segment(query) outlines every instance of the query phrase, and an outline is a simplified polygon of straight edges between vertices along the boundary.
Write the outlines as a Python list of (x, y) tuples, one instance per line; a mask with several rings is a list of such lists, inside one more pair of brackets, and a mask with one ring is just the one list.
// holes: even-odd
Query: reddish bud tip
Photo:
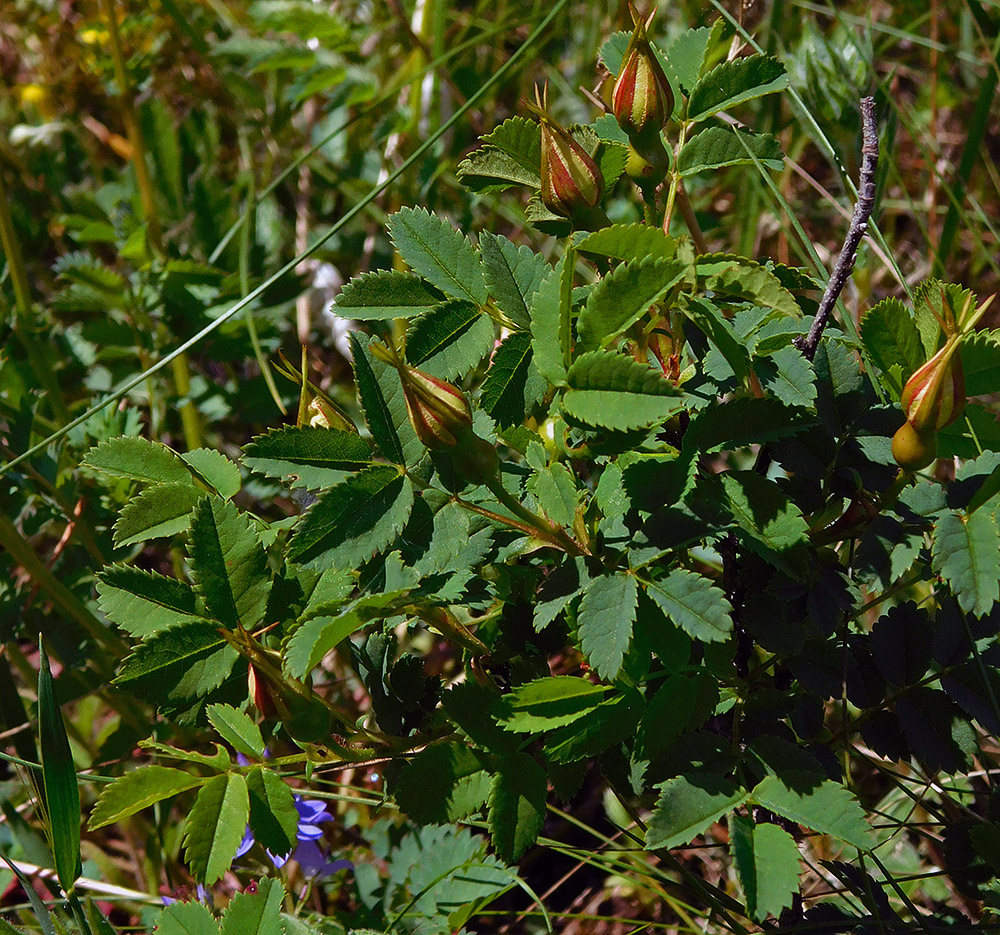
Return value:
[(929, 360), (910, 376), (903, 390), (900, 401), (908, 422), (918, 432), (935, 432), (946, 426), (959, 417), (965, 405), (964, 375), (959, 352), (960, 338), (952, 338)]

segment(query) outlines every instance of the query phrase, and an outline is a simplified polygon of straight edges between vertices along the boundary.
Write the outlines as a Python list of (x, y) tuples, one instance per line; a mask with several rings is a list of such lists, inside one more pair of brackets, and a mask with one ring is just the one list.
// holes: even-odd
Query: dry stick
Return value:
[(878, 160), (878, 141), (874, 97), (865, 97), (860, 102), (863, 141), (862, 150), (862, 161), (859, 180), (858, 195), (848, 232), (840, 255), (832, 273), (809, 332), (805, 339), (796, 339), (795, 344), (810, 361), (814, 358), (820, 340), (836, 302), (855, 264), (858, 246), (867, 231), (868, 223), (874, 208), (875, 188), (875, 176)]

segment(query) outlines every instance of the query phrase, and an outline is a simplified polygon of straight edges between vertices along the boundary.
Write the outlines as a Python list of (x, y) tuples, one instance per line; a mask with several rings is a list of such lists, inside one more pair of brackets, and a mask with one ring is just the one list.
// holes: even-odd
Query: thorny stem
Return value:
[(796, 339), (795, 343), (807, 359), (812, 360), (836, 302), (847, 281), (855, 263), (859, 245), (866, 232), (874, 206), (875, 194), (875, 174), (878, 162), (878, 141), (874, 97), (865, 97), (860, 102), (863, 136), (862, 157), (857, 200), (842, 250), (830, 278), (809, 332), (805, 339)]

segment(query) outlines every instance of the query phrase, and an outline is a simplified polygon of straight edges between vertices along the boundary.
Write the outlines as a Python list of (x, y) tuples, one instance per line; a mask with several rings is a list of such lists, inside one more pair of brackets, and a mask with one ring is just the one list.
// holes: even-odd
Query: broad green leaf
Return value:
[(815, 421), (808, 413), (789, 408), (776, 399), (744, 397), (704, 409), (693, 418), (684, 437), (683, 446), (688, 451), (709, 452), (723, 447), (734, 448), (771, 441), (794, 434)]
[(635, 577), (629, 574), (612, 574), (593, 579), (584, 591), (577, 616), (578, 632), (582, 651), (599, 677), (611, 681), (617, 677), (632, 636), (632, 628), (636, 613), (638, 590)]
[(679, 261), (644, 257), (636, 261), (622, 263), (597, 283), (590, 294), (578, 320), (579, 349), (583, 351), (595, 350), (605, 347), (626, 331), (631, 325), (650, 312), (650, 306), (661, 300), (684, 277), (685, 265)]
[(540, 401), (546, 389), (546, 384), (532, 364), (531, 336), (525, 332), (516, 332), (507, 336), (494, 353), (491, 366), (483, 383), (479, 400), (479, 407), (488, 413), (501, 428), (508, 428), (522, 423), (530, 408)]
[(636, 735), (636, 755), (642, 758), (652, 758), (667, 748), (674, 739), (688, 728), (695, 710), (696, 691), (694, 682), (684, 675), (672, 675), (663, 681), (647, 705)]
[(468, 300), (478, 305), (486, 304), (488, 295), (480, 264), (474, 248), (470, 241), (446, 221), (422, 208), (403, 208), (388, 219), (388, 230), (395, 246), (403, 260), (415, 271), (447, 295)]
[(602, 700), (606, 687), (595, 685), (585, 679), (569, 676), (558, 676), (538, 679), (520, 686), (498, 699), (494, 706), (498, 719), (505, 730), (516, 732), (533, 732), (553, 729), (573, 722), (597, 706)]
[(775, 137), (769, 134), (758, 134), (736, 127), (711, 126), (700, 131), (686, 142), (678, 157), (677, 166), (681, 176), (689, 176), (699, 172), (734, 165), (753, 164), (752, 153), (765, 168), (778, 170), (782, 168), (784, 159), (780, 143)]
[(558, 525), (573, 528), (580, 494), (569, 470), (562, 463), (556, 463), (540, 471), (532, 478), (531, 489), (537, 499), (542, 510), (548, 518)]
[(549, 271), (534, 295), (530, 308), (533, 360), (540, 374), (552, 384), (564, 384), (570, 354), (573, 269), (575, 255), (573, 249), (567, 249), (553, 269)]
[(680, 35), (669, 44), (665, 57), (685, 94), (690, 94), (704, 68), (707, 56), (711, 48), (719, 43), (724, 31), (724, 20), (720, 16), (711, 27), (701, 27), (689, 29)]
[(516, 753), (501, 760), (495, 773), (489, 799), (489, 825), (494, 847), (499, 857), (507, 863), (513, 863), (535, 842), (544, 822), (547, 784), (545, 771), (528, 754)]
[(344, 483), (325, 492), (305, 515), (288, 544), (288, 559), (303, 564), (343, 567), (353, 567), (388, 546), (406, 524), (413, 501), (413, 490), (409, 480), (394, 467), (376, 465), (356, 474)]
[(249, 800), (246, 779), (238, 773), (228, 773), (211, 778), (202, 786), (191, 809), (186, 817), (183, 841), (186, 859), (196, 879), (210, 886), (218, 881), (230, 867), (243, 836), (249, 815)]
[(530, 324), (530, 308), (535, 293), (550, 268), (542, 256), (526, 245), (516, 245), (501, 235), (485, 231), (479, 237), (479, 245), (484, 274), (489, 291), (497, 306), (517, 327), (527, 329)]
[(114, 545), (119, 548), (154, 538), (169, 536), (185, 531), (190, 525), (192, 512), (195, 506), (205, 495), (204, 490), (188, 484), (165, 483), (143, 490), (124, 506), (114, 527)]
[(716, 294), (716, 298), (723, 296), (749, 301), (766, 308), (771, 308), (780, 313), (795, 318), (801, 317), (801, 310), (793, 294), (785, 287), (774, 273), (757, 262), (743, 257), (725, 254), (705, 254), (697, 257), (696, 268), (700, 286)]
[(106, 441), (89, 451), (81, 465), (111, 476), (121, 477), (142, 483), (161, 484), (193, 484), (193, 479), (188, 468), (176, 453), (162, 444), (137, 437), (123, 436)]
[(257, 882), (256, 891), (244, 890), (233, 897), (223, 915), (221, 922), (221, 935), (286, 935), (282, 920), (281, 909), (285, 894), (282, 882), (274, 878), (262, 877)]
[(198, 618), (195, 592), (189, 585), (176, 579), (122, 564), (106, 566), (98, 575), (97, 591), (101, 610), (110, 620), (134, 637), (146, 638), (163, 629)]
[(44, 816), (48, 841), (53, 857), (57, 879), (64, 893), (69, 894), (81, 872), (80, 830), (81, 818), (80, 796), (75, 768), (61, 709), (55, 699), (52, 677), (47, 654), (40, 639), (39, 644), (39, 670), (37, 690), (39, 744), (44, 795)]
[(872, 660), (880, 675), (891, 685), (902, 687), (916, 684), (924, 674), (932, 659), (933, 631), (926, 609), (920, 608), (911, 600), (892, 607), (876, 621), (871, 631), (870, 644)]
[[(965, 383), (965, 389), (968, 396), (986, 395), (995, 393), (1000, 385), (1000, 329), (989, 331), (978, 331), (964, 340), (960, 350)], [(919, 362), (923, 363), (924, 357)]]
[(426, 450), (417, 438), (409, 421), (401, 382), (395, 368), (372, 357), (368, 349), (369, 337), (352, 333), (350, 338), (355, 374), (361, 402), (369, 429), (382, 455), (391, 462), (402, 465), (413, 466), (425, 455)]
[(755, 787), (750, 795), (753, 802), (808, 829), (832, 835), (860, 849), (871, 847), (871, 830), (865, 819), (865, 813), (854, 796), (842, 784), (826, 779), (817, 786), (811, 774), (801, 774), (803, 792), (790, 788), (776, 776), (768, 776)]
[(659, 424), (683, 408), (683, 401), (674, 386), (657, 371), (624, 355), (607, 351), (592, 351), (583, 355), (574, 362), (566, 376), (570, 387), (563, 397), (563, 410), (569, 418), (580, 423), (622, 431)]
[(491, 318), (476, 305), (464, 300), (453, 299), (440, 304), (412, 322), (407, 333), (406, 346), (407, 362), (445, 380), (452, 380), (474, 368), (493, 347), (495, 340), (495, 327)]
[(967, 300), (972, 299), (974, 305), (975, 299), (971, 291), (955, 283), (944, 283), (934, 278), (923, 280), (914, 288), (912, 296), (915, 321), (925, 353), (924, 359), (930, 358), (942, 342), (942, 332), (939, 322), (944, 315), (943, 302), (956, 314), (961, 311)]
[(93, 831), (126, 818), (157, 802), (203, 784), (208, 777), (198, 776), (183, 770), (157, 765), (147, 765), (131, 770), (103, 788), (88, 822), (88, 830)]
[(799, 883), (800, 857), (794, 838), (774, 823), (755, 823), (746, 817), (735, 815), (729, 819), (730, 846), (738, 877), (742, 886), (751, 919), (761, 922), (769, 915), (778, 916), (783, 909), (791, 905)]
[(245, 713), (227, 704), (217, 703), (206, 708), (209, 721), (223, 739), (239, 752), (251, 757), (262, 758), (264, 754), (264, 742), (259, 726)]
[(285, 479), (293, 487), (304, 487), (315, 489), (334, 485), (343, 481), (347, 473), (361, 469), (372, 461), (372, 451), (369, 444), (357, 434), (336, 429), (313, 426), (289, 426), (269, 430), (266, 434), (254, 437), (243, 449), (243, 461), (251, 471), (270, 477)]
[(567, 561), (556, 569), (545, 579), (534, 603), (534, 629), (539, 632), (551, 623), (582, 591), (591, 578), (586, 565), (582, 558), (578, 557)]
[(676, 252), (676, 244), (673, 238), (666, 234), (658, 227), (637, 223), (631, 224), (615, 224), (586, 235), (576, 245), (577, 251), (587, 255), (605, 257), (621, 261), (644, 258), (668, 260), (673, 258)]
[(198, 478), (224, 499), (230, 499), (242, 488), (239, 467), (222, 453), (213, 449), (199, 448), (179, 455)]
[(498, 694), (496, 689), (480, 684), (473, 679), (457, 684), (441, 695), (442, 708), (454, 724), (478, 746), (492, 753), (508, 753), (515, 749), (521, 740), (504, 731), (493, 717), (490, 709)]
[[(872, 359), (887, 378), (891, 378), (893, 368), (898, 366), (902, 383), (925, 362), (926, 358), (913, 317), (900, 300), (893, 298), (886, 298), (876, 304), (863, 317), (860, 324), (860, 334), (865, 347)], [(902, 388), (901, 384), (892, 387), (898, 396)]]
[(1000, 537), (995, 516), (991, 511), (981, 509), (971, 514), (949, 510), (940, 515), (933, 530), (932, 547), (932, 563), (935, 572), (945, 579), (964, 612), (980, 617), (989, 612), (1000, 595)]
[(808, 525), (799, 509), (788, 497), (778, 484), (751, 471), (737, 471), (717, 475), (725, 493), (725, 504), (733, 516), (739, 530), (738, 535), (746, 545), (785, 570), (790, 570), (789, 562), (798, 558), (790, 553), (795, 547), (807, 541), (809, 532)]
[(181, 625), (158, 633), (141, 645), (124, 663), (113, 683), (149, 702), (162, 704), (201, 697), (220, 686), (232, 669), (239, 655), (219, 633), (217, 624), (199, 621)]
[(747, 793), (725, 777), (709, 773), (690, 773), (667, 780), (659, 786), (660, 793), (646, 829), (645, 844), (648, 850), (673, 847), (690, 843), (694, 838), (708, 829), (714, 822), (746, 801)]
[(732, 324), (714, 303), (701, 297), (689, 297), (683, 304), (684, 312), (696, 325), (722, 355), (740, 383), (748, 378), (750, 371), (750, 352), (745, 343), (735, 332)]
[(182, 749), (149, 739), (139, 741), (138, 747), (177, 761), (196, 763), (207, 767), (217, 772), (229, 769), (232, 765), (232, 759), (227, 751), (218, 743), (212, 743), (215, 752), (210, 755)]
[(400, 772), (394, 797), (399, 806), (410, 818), (421, 823), (445, 823), (459, 821), (477, 812), (486, 802), (490, 792), (491, 778), (487, 768), (487, 758), (462, 743), (449, 742), (430, 745), (407, 762)]
[(784, 65), (774, 57), (761, 55), (751, 55), (722, 63), (701, 77), (692, 89), (688, 102), (687, 115), (689, 120), (696, 122), (746, 101), (786, 88), (789, 82)]
[(161, 910), (156, 918), (155, 929), (156, 935), (219, 935), (219, 929), (209, 909), (202, 903), (193, 900), (185, 902), (175, 902)]
[(285, 654), (285, 667), (287, 672), (295, 678), (302, 679), (321, 661), (324, 656), (344, 639), (371, 621), (394, 615), (410, 601), (410, 589), (400, 589), (394, 591), (365, 595), (357, 599), (336, 616), (321, 615), (308, 620), (297, 628), (289, 641)]
[(299, 817), (292, 790), (274, 771), (266, 768), (255, 768), (247, 774), (249, 809), (249, 821), (256, 840), (273, 854), (281, 856), (289, 854), (295, 846)]
[(345, 284), (334, 301), (333, 311), (345, 318), (356, 320), (381, 320), (397, 318), (408, 318), (426, 311), (441, 301), (444, 294), (416, 274), (394, 270), (379, 270), (374, 272), (361, 274)]
[(552, 731), (549, 735), (544, 748), (545, 759), (551, 763), (565, 764), (596, 756), (634, 736), (642, 715), (643, 703), (641, 695), (635, 689), (629, 689), (602, 702), (572, 724)]
[(706, 642), (722, 641), (728, 638), (733, 629), (732, 608), (722, 591), (701, 575), (681, 568), (675, 568), (664, 579), (646, 584), (646, 592), (667, 615), (674, 624), (693, 638)]
[(933, 772), (942, 770), (951, 774), (968, 769), (970, 756), (979, 754), (974, 731), (966, 714), (942, 691), (925, 687), (912, 688), (896, 700), (895, 713), (909, 753), (917, 757), (926, 770)]
[(817, 392), (815, 383), (816, 375), (811, 363), (796, 347), (787, 346), (764, 358), (758, 358), (754, 363), (761, 385), (785, 405), (807, 409), (814, 408)]
[(458, 167), (457, 173), (462, 182), (473, 191), (499, 191), (516, 184), (537, 188), (540, 184), (541, 143), (539, 123), (516, 115), (506, 120), (491, 132), (481, 138), (482, 146), (470, 154)]
[(254, 524), (230, 502), (210, 496), (202, 499), (193, 512), (188, 548), (192, 575), (208, 609), (215, 619), (230, 628), (242, 627), (250, 630), (263, 620), (272, 581), (267, 572), (267, 558)]

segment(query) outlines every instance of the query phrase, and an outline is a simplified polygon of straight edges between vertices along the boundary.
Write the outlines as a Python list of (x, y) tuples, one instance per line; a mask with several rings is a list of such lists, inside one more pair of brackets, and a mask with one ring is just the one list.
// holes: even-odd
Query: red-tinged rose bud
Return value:
[(578, 216), (589, 216), (604, 196), (603, 174), (595, 161), (572, 135), (550, 117), (547, 111), (547, 88), (542, 100), (538, 100), (538, 92), (536, 87), (536, 105), (530, 107), (539, 116), (541, 128), (540, 198), (544, 205), (555, 214), (572, 219)]
[(946, 426), (959, 417), (965, 405), (964, 375), (959, 352), (961, 337), (952, 338), (926, 363), (911, 375), (904, 388), (901, 397), (901, 405), (909, 424), (919, 433), (935, 432)]
[(628, 47), (623, 58), (623, 64), (615, 84), (612, 96), (612, 111), (619, 124), (639, 151), (645, 155), (650, 144), (659, 143), (659, 132), (672, 114), (674, 103), (672, 90), (660, 63), (648, 40), (646, 32), (648, 24), (630, 5), (635, 27)]
[(396, 349), (374, 341), (369, 347), (373, 355), (397, 369), (402, 384), (408, 416), (416, 435), (428, 449), (435, 450), (454, 448), (465, 435), (472, 431), (472, 412), (463, 391), (453, 385), (405, 363)]
[(265, 678), (257, 670), (251, 663), (248, 667), (248, 693), (252, 702), (264, 718), (275, 718), (277, 714), (274, 698)]

